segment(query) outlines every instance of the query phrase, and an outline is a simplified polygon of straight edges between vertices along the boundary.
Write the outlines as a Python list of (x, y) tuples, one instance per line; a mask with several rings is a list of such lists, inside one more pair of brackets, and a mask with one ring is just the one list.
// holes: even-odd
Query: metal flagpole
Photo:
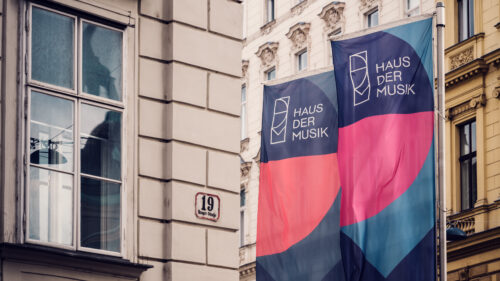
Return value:
[(438, 113), (438, 182), (439, 200), (438, 204), (439, 220), (439, 251), (440, 263), (439, 271), (440, 281), (447, 281), (447, 266), (446, 262), (447, 258), (446, 240), (446, 194), (444, 176), (445, 167), (444, 158), (444, 110), (445, 90), (444, 79), (445, 75), (444, 70), (444, 46), (445, 10), (443, 2), (438, 2), (436, 5), (436, 10), (437, 16), (436, 20), (437, 34), (437, 79)]

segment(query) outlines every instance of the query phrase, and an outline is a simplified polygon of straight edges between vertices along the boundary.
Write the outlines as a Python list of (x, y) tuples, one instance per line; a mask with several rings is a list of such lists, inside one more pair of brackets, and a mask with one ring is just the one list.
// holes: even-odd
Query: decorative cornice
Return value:
[(447, 88), (453, 86), (470, 79), (477, 75), (488, 72), (488, 66), (483, 59), (476, 59), (451, 71), (446, 74), (446, 78), (445, 87)]
[(247, 75), (249, 64), (249, 60), (242, 60), (242, 77), (245, 78), (247, 77)]
[(241, 277), (242, 277), (254, 274), (256, 273), (256, 266), (255, 262), (243, 267), (240, 267), (240, 272), (239, 272)]
[(365, 10), (370, 9), (378, 5), (377, 4), (378, 0), (362, 0), (360, 1), (359, 10)]
[(263, 25), (260, 29), (261, 29), (261, 33), (262, 35), (269, 34), (272, 30), (273, 28), (276, 24), (276, 20), (273, 20)]
[(291, 8), (291, 11), (292, 15), (297, 16), (301, 14), (306, 8), (308, 5), (308, 0), (303, 0), (303, 1), (297, 4)]
[(345, 6), (345, 2), (333, 2), (323, 7), (322, 11), (318, 15), (320, 18), (324, 20), (325, 24), (325, 29), (328, 33), (335, 30), (339, 28), (340, 23), (343, 23), (345, 20), (343, 15), (343, 11)]
[(265, 68), (274, 65), (276, 61), (277, 50), (279, 46), (279, 42), (267, 42), (260, 46), (256, 54), (261, 60), (261, 66)]
[(459, 68), (459, 67), (468, 63), (474, 60), (473, 50), (473, 46), (470, 46), (470, 47), (455, 55), (451, 56), (450, 57), (450, 70), (453, 70)]
[(484, 93), (477, 96), (473, 97), (469, 100), (446, 110), (445, 115), (445, 116), (448, 120), (452, 120), (457, 116), (465, 112), (472, 110), (474, 110), (482, 106), (485, 106), (487, 101), (486, 96)]
[(299, 22), (291, 27), (286, 35), (292, 42), (293, 43), (292, 48), (294, 50), (298, 50), (302, 49), (307, 46), (308, 38), (310, 27), (310, 23)]

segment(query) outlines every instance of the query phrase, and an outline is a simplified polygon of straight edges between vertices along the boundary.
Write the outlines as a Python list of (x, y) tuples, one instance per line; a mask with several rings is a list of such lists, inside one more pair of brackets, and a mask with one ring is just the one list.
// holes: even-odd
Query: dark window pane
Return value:
[(73, 176), (34, 167), (30, 167), (30, 181), (28, 193), (29, 199), (29, 238), (44, 242), (53, 242), (66, 245), (73, 245)]
[(460, 146), (461, 154), (459, 155), (465, 155), (471, 152), (469, 151), (470, 145), (470, 124), (467, 124), (460, 127)]
[(240, 205), (241, 207), (245, 206), (246, 202), (246, 194), (244, 190), (241, 190), (240, 193)]
[(84, 92), (90, 94), (116, 100), (122, 100), (122, 33), (120, 32), (84, 22), (83, 25), (82, 68), (82, 86)]
[(471, 163), (472, 161), (471, 174), (471, 192), (470, 190), (471, 196), (471, 207), (473, 207), (477, 200), (477, 158), (475, 157), (473, 157)]
[(471, 152), (477, 151), (476, 150), (476, 123), (474, 120), (471, 125)]
[(84, 173), (117, 180), (121, 180), (121, 122), (122, 116), (120, 112), (110, 110), (86, 104), (82, 104), (81, 109), (80, 147), (81, 151), (81, 172)]
[(120, 250), (120, 219), (121, 205), (120, 184), (113, 183), (91, 179), (85, 177), (81, 177), (81, 246), (91, 248), (119, 252)]
[(469, 173), (470, 169), (469, 165), (469, 161), (465, 161), (461, 163), (460, 171), (461, 173), (461, 204), (462, 210), (465, 210), (471, 208), (470, 203), (470, 184), (469, 179), (470, 175)]
[(74, 70), (73, 66), (74, 58), (74, 19), (69, 17), (35, 7), (32, 10), (32, 15), (31, 64), (31, 78), (35, 80), (48, 83), (70, 89), (74, 89)]
[(378, 10), (376, 10), (368, 15), (368, 27), (373, 27), (378, 25)]
[(73, 171), (73, 147), (74, 143), (73, 138), (73, 102), (68, 100), (36, 92), (31, 92), (31, 102), (30, 139), (30, 162), (34, 164), (49, 166), (55, 169), (60, 169), (66, 171)]

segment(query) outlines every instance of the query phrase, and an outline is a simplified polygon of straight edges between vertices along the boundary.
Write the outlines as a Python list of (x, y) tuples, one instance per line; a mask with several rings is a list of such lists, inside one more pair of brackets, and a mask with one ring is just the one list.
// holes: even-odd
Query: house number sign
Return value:
[(195, 196), (195, 214), (197, 218), (201, 219), (205, 219), (215, 221), (219, 220), (220, 214), (220, 199), (217, 195), (199, 192)]

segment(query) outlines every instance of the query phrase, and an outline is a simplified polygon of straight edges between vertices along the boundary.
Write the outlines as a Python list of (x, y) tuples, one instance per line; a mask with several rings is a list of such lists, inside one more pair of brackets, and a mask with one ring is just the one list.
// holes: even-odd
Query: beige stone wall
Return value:
[[(138, 168), (138, 210), (139, 214), (138, 231), (138, 253), (140, 262), (155, 265), (152, 269), (143, 274), (141, 280), (238, 280), (238, 252), (239, 204), (239, 115), (241, 64), (241, 6), (237, 1), (223, 0), (140, 0), (139, 39)], [(221, 200), (221, 215), (217, 222), (199, 219), (195, 215), (194, 197), (197, 192), (205, 192), (218, 195)]]
[[(125, 103), (124, 126), (126, 148), (123, 149), (124, 159), (123, 213), (123, 260), (155, 266), (142, 275), (141, 280), (193, 280), (234, 281), (238, 279), (239, 180), (240, 90), (241, 67), (242, 7), (237, 0), (102, 0), (90, 1), (54, 0), (55, 3), (125, 25)], [(24, 35), (19, 36), (24, 26), (24, 2), (15, 0), (0, 0), (0, 86), (1, 91), (0, 124), (0, 207), (2, 214), (0, 221), (0, 242), (23, 243), (23, 160), (21, 156), (25, 124), (22, 118), (24, 90)], [(127, 275), (96, 268), (94, 273), (86, 272), (74, 265), (68, 266), (62, 260), (59, 265), (32, 266), (33, 261), (22, 264), (4, 262), (2, 275), (5, 280), (34, 280), (78, 278), (92, 280), (137, 280)], [(203, 220), (195, 217), (195, 196), (199, 191), (214, 194), (220, 198), (220, 217), (218, 221)], [(21, 268), (32, 270), (33, 276), (21, 273)], [(106, 260), (100, 266), (106, 267)]]

